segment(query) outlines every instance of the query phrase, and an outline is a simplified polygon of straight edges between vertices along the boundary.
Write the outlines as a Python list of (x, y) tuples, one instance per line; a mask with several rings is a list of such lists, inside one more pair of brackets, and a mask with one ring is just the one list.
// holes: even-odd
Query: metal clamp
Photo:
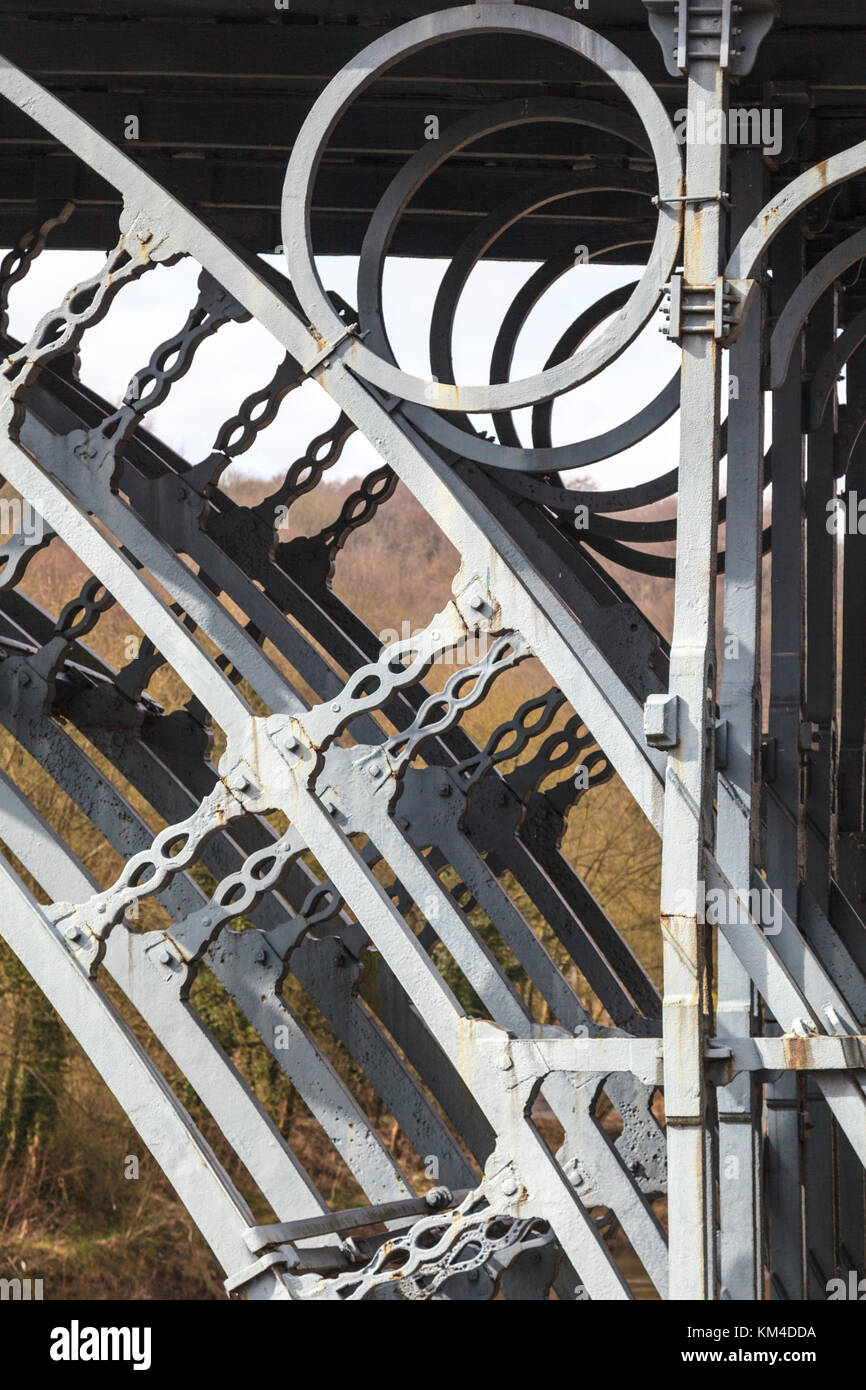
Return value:
[(324, 343), (322, 348), (309, 365), (305, 369), (301, 379), (305, 380), (312, 376), (320, 367), (326, 364), (348, 338), (355, 337), (362, 339), (366, 336), (366, 332), (359, 334), (359, 324), (355, 322), (346, 326), (343, 332), (336, 337), (332, 343)]
[(669, 322), (658, 330), (678, 345), (686, 335), (710, 335), (724, 346), (729, 346), (735, 341), (743, 327), (747, 310), (757, 286), (755, 281), (731, 281), (719, 276), (712, 285), (691, 285), (686, 283), (682, 272), (676, 272), (666, 288), (662, 314)]
[(727, 210), (732, 209), (729, 195), (722, 190), (712, 194), (700, 195), (686, 195), (666, 197), (655, 196), (650, 200), (653, 206), (658, 207), (675, 204), (704, 204), (710, 202), (718, 202)]
[(293, 1262), (292, 1257), (295, 1253), (284, 1249), (267, 1252), (259, 1260), (228, 1277), (224, 1282), (224, 1286), (228, 1294), (235, 1292), (275, 1266), (282, 1265), (288, 1270), (297, 1260), (296, 1255)]

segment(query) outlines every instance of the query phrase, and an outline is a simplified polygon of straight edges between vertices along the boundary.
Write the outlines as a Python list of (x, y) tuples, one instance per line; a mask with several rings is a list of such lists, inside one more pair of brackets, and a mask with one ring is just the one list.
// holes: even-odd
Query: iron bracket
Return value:
[(647, 744), (651, 747), (668, 751), (676, 747), (678, 740), (678, 698), (675, 694), (655, 693), (648, 697), (644, 710), (644, 733)]
[(745, 77), (753, 68), (760, 46), (779, 12), (777, 0), (643, 0), (649, 14), (649, 27), (659, 43), (668, 74), (676, 77), (687, 74), (693, 62), (715, 62), (734, 77)]
[(720, 276), (712, 285), (690, 285), (686, 283), (682, 272), (675, 272), (665, 290), (662, 313), (668, 323), (659, 329), (668, 338), (679, 345), (685, 335), (710, 335), (726, 347), (735, 341), (742, 329), (748, 308), (757, 289), (757, 282), (752, 280), (731, 281)]

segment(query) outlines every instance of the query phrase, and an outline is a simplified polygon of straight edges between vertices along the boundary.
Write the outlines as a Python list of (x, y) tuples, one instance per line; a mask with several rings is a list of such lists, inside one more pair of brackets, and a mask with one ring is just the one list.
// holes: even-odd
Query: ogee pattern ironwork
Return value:
[[(0, 553), (0, 719), (125, 863), (113, 884), (98, 884), (10, 777), (0, 779), (0, 841), (50, 899), (41, 905), (5, 858), (2, 934), (88, 1053), (171, 1181), (223, 1267), (228, 1293), (269, 1300), (633, 1298), (618, 1229), (661, 1298), (823, 1297), (827, 1279), (863, 1265), (866, 1143), (866, 938), (862, 924), (864, 803), (863, 538), (855, 525), (840, 548), (824, 521), (841, 482), (844, 502), (860, 481), (866, 310), (837, 286), (866, 253), (861, 231), (804, 264), (804, 221), (816, 199), (866, 172), (866, 144), (789, 177), (754, 150), (677, 137), (666, 107), (635, 64), (590, 26), (528, 5), (485, 1), (415, 19), (374, 42), (313, 101), (286, 170), (282, 215), (287, 279), (224, 240), (60, 101), (1, 59), (0, 94), (121, 194), (119, 240), (100, 271), (47, 309), (25, 344), (9, 338), (7, 297), (73, 207), (23, 232), (0, 270), (5, 362), (0, 373), (0, 472), (40, 518), (39, 535), (12, 538)], [(486, 33), (542, 38), (604, 70), (630, 108), (556, 97), (489, 104), (422, 145), (383, 192), (359, 248), (357, 308), (324, 289), (309, 226), (314, 182), (336, 122), (360, 94), (408, 53)], [(534, 376), (512, 379), (516, 343), (536, 303), (574, 264), (558, 255), (538, 267), (501, 314), (487, 383), (453, 383), (457, 313), (470, 273), (511, 225), (551, 203), (604, 192), (656, 209), (642, 274), (575, 317)], [(622, 143), (619, 163), (530, 182), (465, 234), (435, 296), (428, 381), (403, 371), (388, 338), (381, 291), (388, 250), (410, 201), (451, 156), (496, 131), (550, 123), (598, 129)], [(385, 646), (330, 584), (343, 546), (386, 505), (403, 482), (460, 555), (450, 602), (418, 633)], [(661, 837), (662, 993), (561, 848), (569, 814), (615, 774)], [(239, 1007), (333, 1145), (369, 1205), (336, 1213), (194, 1008), (193, 982), (205, 967)], [(732, 80), (747, 75), (774, 17), (771, 0), (646, 0), (648, 22), (691, 110), (727, 112)], [(142, 426), (221, 328), (257, 320), (286, 354), (273, 374), (215, 431), (213, 452), (191, 466)], [(115, 410), (79, 380), (77, 350), (126, 284), (189, 256), (201, 267), (198, 301), (172, 336), (150, 348)], [(552, 402), (607, 369), (654, 319), (664, 300), (671, 379), (655, 400), (612, 429), (554, 445)], [(314, 380), (335, 403), (336, 422), (297, 453), (276, 493), (255, 506), (239, 506), (219, 482), (301, 385)], [(114, 980), (194, 1089), (278, 1220), (263, 1226), (106, 993)], [(437, 1187), (419, 1194), (371, 1117), (284, 996), (292, 975), (422, 1159), (435, 1157)], [(359, 429), (383, 459), (317, 536), (285, 536), (278, 521), (320, 483)], [(89, 572), (78, 598), (53, 616), (29, 599), (24, 582), (33, 558), (62, 541)], [(538, 689), (478, 747), (462, 725), (508, 671), (532, 659)], [(622, 486), (615, 459), (679, 415), (680, 463), (646, 484)], [(673, 640), (669, 645), (602, 561), (674, 584)], [(113, 671), (85, 642), (113, 603), (144, 633), (137, 653)], [(772, 557), (772, 668), (768, 737), (760, 739), (762, 579), (765, 552)], [(789, 1203), (807, 1106), (813, 1126), (808, 1212)], [(189, 689), (187, 706), (168, 713), (146, 692), (164, 665)], [(576, 488), (560, 475), (607, 460), (609, 485)], [(449, 984), (443, 961), (480, 1004), (469, 1014)], [(840, 657), (834, 638), (836, 565), (843, 575)], [(773, 388), (773, 443), (765, 458), (764, 388)], [(629, 515), (676, 498), (677, 520)], [(531, 443), (524, 447), (513, 411), (531, 406)], [(541, 1023), (516, 981), (530, 981), (549, 1021)], [(737, 387), (723, 420), (724, 356)], [(620, 1116), (617, 1137), (601, 1122), (602, 1100)], [(443, 659), (454, 666), (443, 685), (427, 679)], [(847, 367), (848, 403), (840, 410), (835, 383)]]

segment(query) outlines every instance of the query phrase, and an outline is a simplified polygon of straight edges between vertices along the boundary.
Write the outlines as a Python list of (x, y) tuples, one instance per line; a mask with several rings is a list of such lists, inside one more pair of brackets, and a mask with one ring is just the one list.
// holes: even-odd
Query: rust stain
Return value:
[(789, 1068), (799, 1070), (809, 1069), (811, 1056), (810, 1038), (800, 1035), (784, 1035), (782, 1039), (783, 1049), (786, 1062)]

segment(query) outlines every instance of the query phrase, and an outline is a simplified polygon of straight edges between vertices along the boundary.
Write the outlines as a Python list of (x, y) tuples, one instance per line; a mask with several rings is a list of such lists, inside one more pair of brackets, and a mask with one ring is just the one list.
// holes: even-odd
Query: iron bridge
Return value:
[[(255, 1299), (634, 1299), (642, 1277), (662, 1299), (826, 1299), (831, 1280), (866, 1274), (866, 964), (864, 539), (857, 499), (866, 495), (866, 27), (861, 0), (592, 0), (588, 5), (347, 0), (122, 0), (118, 3), (0, 3), (2, 335), (0, 474), (41, 523), (0, 550), (0, 720), (21, 755), (0, 778), (1, 933), (117, 1097), (221, 1264), (228, 1294)], [(402, 483), (457, 553), (451, 596), (421, 631), (385, 645), (333, 580), (349, 537), (383, 513)], [(661, 976), (655, 977), (566, 850), (567, 822), (616, 783), (659, 837)], [(265, 1106), (195, 1008), (195, 980), (205, 969), (241, 1010), (364, 1195), (357, 1209), (333, 1211)], [(279, 345), (280, 364), (227, 420), (214, 419), (212, 452), (187, 461), (147, 425), (212, 335), (255, 322)], [(79, 373), (79, 349), (128, 285), (189, 258), (200, 270), (197, 302), (164, 342), (141, 341), (141, 364), (118, 406), (100, 398)], [(553, 428), (553, 403), (603, 377), (662, 312), (669, 382), (647, 405), (565, 440)], [(234, 501), (222, 475), (311, 381), (331, 400), (334, 424), (296, 447), (277, 491), (254, 506)], [(429, 373), (407, 371), (389, 339), (382, 278), (397, 255), (447, 260), (429, 326)], [(491, 359), (456, 383), (461, 301), (475, 266), (490, 259), (532, 264), (527, 280), (495, 313)], [(575, 295), (582, 261), (635, 268), (633, 279), (581, 309), (527, 377), (514, 369), (519, 337), (544, 295)], [(45, 304), (27, 342), (11, 336), (6, 303), (43, 249), (106, 251), (97, 273)], [(317, 536), (292, 533), (291, 508), (321, 485), (356, 431), (372, 442), (380, 461)], [(97, 881), (17, 774), (34, 759), (123, 864), (113, 881)], [(50, 612), (27, 593), (30, 562), (50, 547), (68, 547), (88, 574), (77, 599)], [(247, 1176), (235, 1181), (136, 1035), (133, 1013), (189, 1083)], [(681, 443), (664, 472), (634, 484), (622, 456), (674, 420)], [(116, 669), (87, 640), (116, 604), (141, 638)], [(468, 732), (522, 663), (535, 689), (479, 742)], [(355, 1066), (339, 1068), (285, 997), (291, 978)], [(329, 292), (317, 257), (357, 257), (354, 297)], [(636, 597), (651, 582), (673, 607), (669, 641)], [(170, 670), (189, 698), (166, 710), (148, 688)], [(427, 1168), (424, 1182), (392, 1153), (391, 1121)], [(351, 1078), (360, 1074), (382, 1104), (375, 1120)]]

